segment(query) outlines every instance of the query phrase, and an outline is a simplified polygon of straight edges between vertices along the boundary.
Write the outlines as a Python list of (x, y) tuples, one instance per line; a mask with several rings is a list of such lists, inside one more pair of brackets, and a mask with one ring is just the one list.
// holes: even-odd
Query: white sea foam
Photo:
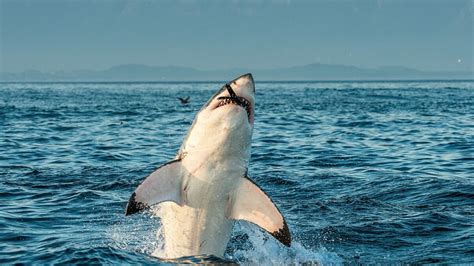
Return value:
[[(343, 260), (336, 253), (328, 251), (322, 246), (315, 248), (307, 248), (297, 241), (293, 241), (291, 248), (285, 247), (267, 233), (256, 226), (245, 222), (236, 222), (234, 228), (234, 235), (247, 235), (246, 243), (243, 245), (239, 244), (235, 241), (231, 241), (225, 259), (242, 264), (318, 264), (327, 265), (342, 264)], [(131, 219), (120, 219), (120, 221), (110, 226), (106, 233), (113, 247), (134, 252), (144, 253), (158, 258), (162, 257), (164, 249), (164, 240), (162, 232), (163, 228), (156, 216), (143, 216), (139, 215)]]
[(158, 219), (147, 215), (137, 215), (132, 219), (128, 219), (123, 217), (116, 223), (112, 225), (107, 229), (106, 234), (110, 246), (120, 249), (129, 251), (138, 252), (150, 255), (157, 249), (161, 248), (164, 243), (163, 239), (157, 238), (156, 235), (156, 229), (161, 230), (161, 224)]
[(323, 246), (319, 247), (316, 249), (310, 249), (305, 247), (297, 241), (293, 241), (291, 248), (288, 248), (282, 245), (266, 233), (254, 225), (244, 222), (235, 223), (234, 231), (248, 235), (248, 239), (251, 243), (252, 248), (248, 249), (243, 249), (238, 246), (233, 247), (233, 251), (228, 259), (241, 263), (246, 264), (320, 264), (324, 265), (329, 264), (342, 264), (343, 260), (335, 253), (327, 251)]

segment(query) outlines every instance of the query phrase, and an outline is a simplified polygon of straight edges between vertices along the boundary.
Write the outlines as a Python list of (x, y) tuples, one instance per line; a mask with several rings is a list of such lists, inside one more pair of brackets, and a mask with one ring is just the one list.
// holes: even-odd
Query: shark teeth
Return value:
[(242, 97), (235, 96), (237, 97), (222, 97), (216, 108), (229, 104), (233, 104), (238, 105), (242, 107), (246, 110), (248, 117), (250, 120), (251, 109), (251, 105), (249, 101)]

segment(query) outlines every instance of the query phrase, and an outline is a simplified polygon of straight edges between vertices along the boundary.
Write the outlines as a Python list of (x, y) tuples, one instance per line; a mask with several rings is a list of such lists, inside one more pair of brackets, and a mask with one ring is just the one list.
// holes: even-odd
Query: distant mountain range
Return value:
[(238, 75), (250, 72), (260, 81), (288, 81), (297, 80), (301, 81), (308, 80), (314, 81), (319, 80), (393, 80), (448, 79), (474, 79), (474, 72), (430, 71), (424, 71), (403, 67), (391, 66), (376, 68), (364, 68), (352, 66), (323, 64), (312, 64), (300, 66), (282, 68), (266, 69), (252, 69), (238, 68), (222, 70), (202, 70), (186, 67), (168, 66), (164, 67), (150, 66), (138, 64), (127, 64), (112, 67), (108, 69), (99, 71), (87, 70), (69, 71), (43, 72), (31, 70), (19, 73), (0, 73), (0, 82), (21, 81), (217, 81), (228, 80)]

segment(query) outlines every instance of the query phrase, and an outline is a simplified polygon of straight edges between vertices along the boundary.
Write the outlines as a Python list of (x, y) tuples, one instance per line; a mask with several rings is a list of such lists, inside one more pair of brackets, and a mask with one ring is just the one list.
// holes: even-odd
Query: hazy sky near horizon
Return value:
[(116, 65), (133, 63), (157, 66), (186, 66), (201, 69), (217, 69), (238, 67), (249, 68), (273, 68), (317, 63), (354, 65), (364, 67), (393, 66), (403, 66), (426, 70), (473, 71), (473, 0), (331, 0), (311, 1), (281, 0), (227, 1), (103, 0), (0, 0), (0, 71), (17, 72), (32, 69), (43, 71), (52, 71), (85, 69), (100, 70)]

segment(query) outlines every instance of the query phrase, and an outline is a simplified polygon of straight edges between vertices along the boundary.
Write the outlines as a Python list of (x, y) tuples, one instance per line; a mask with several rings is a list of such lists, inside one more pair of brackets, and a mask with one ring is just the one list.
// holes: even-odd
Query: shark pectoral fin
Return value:
[(179, 159), (167, 163), (161, 166), (146, 178), (137, 188), (131, 196), (126, 207), (125, 215), (130, 215), (145, 209), (150, 206), (167, 201), (172, 201), (178, 204), (182, 204), (182, 185), (185, 173), (181, 163), (181, 160)]
[(291, 244), (291, 235), (285, 220), (284, 218), (278, 209), (268, 196), (255, 184), (247, 178), (242, 178), (242, 181), (240, 185), (229, 198), (228, 207), (228, 218), (239, 220), (246, 220), (259, 226), (268, 232), (283, 244), (289, 247)]

